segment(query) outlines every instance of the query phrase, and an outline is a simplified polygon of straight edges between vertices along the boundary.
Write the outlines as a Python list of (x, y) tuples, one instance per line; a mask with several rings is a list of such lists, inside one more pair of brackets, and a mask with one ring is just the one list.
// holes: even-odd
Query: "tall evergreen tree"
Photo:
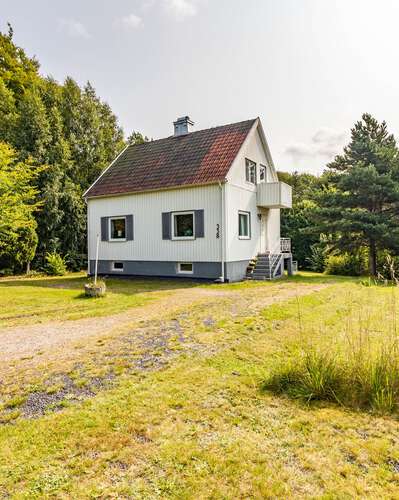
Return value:
[(13, 42), (13, 31), (10, 26), (7, 34), (0, 33), (0, 140), (12, 146), (19, 160), (38, 167), (45, 165), (45, 169), (39, 169), (38, 175), (31, 178), (32, 188), (37, 189), (41, 207), (40, 215), (35, 213), (36, 219), (35, 229), (38, 235), (38, 265), (42, 263), (46, 252), (55, 250), (68, 255), (72, 261), (77, 262), (78, 257), (86, 251), (86, 206), (81, 195), (124, 146), (123, 132), (109, 106), (98, 97), (92, 85), (88, 83), (83, 89), (69, 76), (62, 86), (52, 78), (43, 78), (39, 73), (39, 64), (36, 59), (28, 57), (23, 49)]
[(377, 251), (387, 249), (395, 252), (399, 251), (399, 152), (393, 135), (389, 134), (385, 122), (380, 123), (369, 114), (364, 114), (351, 131), (351, 141), (344, 149), (344, 153), (336, 157), (328, 166), (328, 187), (321, 194), (318, 201), (320, 207), (316, 219), (318, 231), (332, 234), (335, 247), (346, 252), (358, 252), (366, 246), (369, 253), (369, 273), (374, 276), (377, 271)]

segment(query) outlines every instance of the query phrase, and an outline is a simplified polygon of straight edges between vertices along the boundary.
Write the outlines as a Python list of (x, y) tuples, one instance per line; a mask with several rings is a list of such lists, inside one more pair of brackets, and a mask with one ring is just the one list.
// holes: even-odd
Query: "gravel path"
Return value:
[(57, 348), (66, 348), (76, 342), (99, 334), (103, 334), (117, 327), (121, 327), (125, 324), (159, 318), (161, 312), (166, 311), (173, 314), (173, 310), (190, 305), (198, 301), (226, 296), (226, 292), (212, 289), (191, 288), (168, 293), (167, 296), (145, 305), (132, 308), (126, 312), (108, 316), (87, 318), (77, 320), (55, 321), (24, 326), (0, 328), (0, 362), (10, 361), (33, 356), (39, 353)]

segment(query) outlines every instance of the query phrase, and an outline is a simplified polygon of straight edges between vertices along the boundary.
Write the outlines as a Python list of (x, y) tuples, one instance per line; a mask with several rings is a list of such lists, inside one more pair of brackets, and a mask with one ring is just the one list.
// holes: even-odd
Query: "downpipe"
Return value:
[(214, 282), (220, 283), (224, 283), (225, 281), (225, 229), (225, 195), (224, 184), (219, 181), (219, 186), (221, 193), (221, 202), (220, 225), (219, 232), (221, 247), (221, 276)]

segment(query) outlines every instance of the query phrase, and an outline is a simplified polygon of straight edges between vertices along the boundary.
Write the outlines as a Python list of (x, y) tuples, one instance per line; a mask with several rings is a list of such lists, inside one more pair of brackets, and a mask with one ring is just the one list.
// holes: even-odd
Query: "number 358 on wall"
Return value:
[(216, 224), (216, 238), (219, 239), (220, 237), (220, 225), (218, 224)]

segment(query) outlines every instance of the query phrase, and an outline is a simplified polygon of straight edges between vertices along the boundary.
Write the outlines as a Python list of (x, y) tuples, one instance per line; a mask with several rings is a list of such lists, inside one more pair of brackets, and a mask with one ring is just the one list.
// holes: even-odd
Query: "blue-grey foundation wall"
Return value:
[[(147, 276), (170, 277), (195, 278), (210, 279), (214, 280), (221, 276), (221, 262), (193, 262), (193, 274), (187, 274), (177, 273), (177, 262), (171, 261), (117, 261), (123, 262), (124, 266), (123, 271), (117, 271), (113, 269), (113, 261), (103, 260), (98, 260), (98, 275), (130, 276)], [(245, 275), (246, 269), (249, 261), (225, 262), (225, 276), (227, 281), (240, 281)], [(94, 274), (95, 268), (95, 260), (90, 260), (90, 275)]]

